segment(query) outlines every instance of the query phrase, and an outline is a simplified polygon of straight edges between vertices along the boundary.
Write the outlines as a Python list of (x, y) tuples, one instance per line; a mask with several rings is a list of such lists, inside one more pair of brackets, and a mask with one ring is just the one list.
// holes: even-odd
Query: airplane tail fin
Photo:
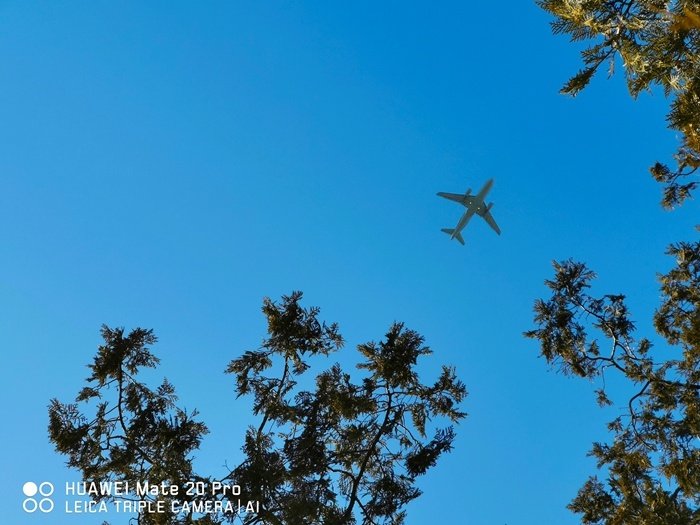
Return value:
[(445, 229), (441, 229), (441, 231), (451, 236), (451, 238), (455, 238), (463, 245), (465, 244), (464, 240), (460, 232), (458, 232), (454, 234), (455, 229), (443, 228)]

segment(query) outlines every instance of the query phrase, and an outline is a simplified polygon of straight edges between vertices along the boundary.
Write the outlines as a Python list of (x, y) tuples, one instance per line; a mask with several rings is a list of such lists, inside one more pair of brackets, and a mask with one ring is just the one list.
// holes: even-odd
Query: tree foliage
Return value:
[(700, 242), (672, 244), (667, 252), (676, 259), (676, 267), (660, 277), (662, 300), (654, 315), (654, 326), (667, 344), (663, 350), (655, 351), (649, 339), (635, 337), (635, 327), (623, 295), (594, 296), (589, 293), (594, 274), (585, 264), (569, 260), (554, 264), (555, 277), (545, 282), (552, 292), (549, 300), (538, 300), (535, 304), (535, 329), (524, 334), (540, 342), (542, 356), (563, 373), (599, 381), (601, 386), (596, 392), (600, 405), (612, 404), (605, 389), (605, 376), (613, 373), (622, 376), (633, 390), (623, 404), (624, 414), (607, 424), (612, 436), (612, 443), (594, 443), (591, 454), (607, 472), (605, 483), (594, 476), (587, 481), (568, 508), (581, 515), (582, 523), (591, 525), (646, 524), (698, 524), (700, 518)]
[[(445, 366), (434, 384), (421, 384), (416, 369), (419, 357), (431, 354), (421, 335), (394, 322), (383, 340), (359, 345), (361, 378), (356, 382), (336, 363), (312, 379), (304, 375), (318, 360), (330, 356), (344, 345), (336, 324), (328, 325), (318, 319), (319, 308), (302, 308), (298, 291), (276, 303), (266, 298), (262, 308), (268, 322), (268, 336), (258, 350), (248, 351), (230, 362), (226, 372), (235, 376), (235, 395), (252, 397), (254, 414), (259, 420), (247, 430), (243, 445), (244, 461), (218, 481), (238, 484), (247, 499), (261, 502), (259, 513), (211, 513), (203, 516), (141, 513), (137, 521), (144, 524), (214, 523), (240, 520), (243, 524), (290, 525), (401, 524), (405, 518), (405, 505), (421, 494), (415, 480), (436, 464), (441, 455), (451, 450), (455, 434), (452, 426), (436, 427), (432, 420), (444, 418), (455, 424), (466, 416), (457, 406), (467, 396), (464, 384), (457, 379), (454, 368)], [(175, 405), (175, 389), (166, 381), (154, 392), (134, 379), (140, 367), (155, 367), (159, 360), (145, 347), (157, 341), (150, 330), (136, 329), (125, 337), (122, 329), (102, 328), (105, 344), (99, 348), (87, 386), (81, 390), (74, 405), (51, 401), (49, 435), (58, 452), (68, 455), (68, 465), (80, 470), (85, 481), (127, 480), (183, 486), (188, 481), (204, 481), (208, 487), (214, 479), (195, 475), (191, 455), (208, 429)], [(85, 416), (78, 407), (98, 398), (93, 418)], [(224, 500), (229, 496), (207, 493), (197, 497)]]
[(610, 75), (614, 71), (616, 57), (621, 58), (630, 94), (635, 97), (644, 91), (659, 85), (667, 97), (672, 97), (671, 108), (667, 118), (669, 127), (680, 132), (681, 143), (675, 157), (677, 167), (673, 169), (658, 161), (650, 170), (655, 179), (664, 184), (662, 206), (672, 208), (683, 203), (700, 184), (696, 172), (700, 164), (700, 0), (538, 0), (537, 4), (555, 17), (552, 26), (554, 32), (568, 34), (573, 41), (592, 41), (581, 53), (584, 67), (564, 85), (562, 92), (574, 96), (584, 89), (599, 68), (606, 65)]
[[(263, 308), (268, 321), (269, 336), (259, 350), (247, 352), (229, 364), (227, 372), (236, 375), (236, 394), (253, 396), (255, 414), (261, 417), (260, 423), (247, 430), (244, 449), (247, 460), (232, 472), (232, 477), (266, 506), (264, 514), (250, 517), (245, 523), (304, 525), (311, 523), (350, 524), (359, 521), (364, 524), (402, 524), (406, 504), (421, 494), (414, 481), (435, 464), (441, 454), (450, 450), (455, 435), (452, 427), (434, 430), (432, 438), (428, 438), (428, 422), (435, 417), (444, 417), (456, 423), (466, 415), (457, 408), (467, 392), (452, 368), (447, 366), (433, 385), (422, 385), (415, 370), (419, 356), (431, 354), (420, 335), (397, 322), (391, 326), (383, 341), (366, 343), (357, 347), (364, 360), (356, 367), (366, 372), (360, 382), (356, 382), (336, 364), (316, 377), (314, 388), (307, 390), (300, 388), (301, 377), (310, 366), (305, 359), (320, 355), (326, 356), (342, 347), (343, 341), (335, 324), (328, 326), (317, 321), (318, 309), (303, 309), (299, 304), (301, 293), (294, 293), (278, 304), (266, 299)], [(276, 365), (282, 374), (267, 375)]]
[[(667, 253), (676, 259), (676, 267), (660, 277), (662, 301), (653, 318), (657, 336), (667, 344), (653, 346), (650, 338), (638, 337), (623, 294), (610, 294), (596, 297), (589, 292), (595, 275), (584, 263), (569, 260), (554, 264), (555, 278), (546, 281), (552, 297), (535, 302), (535, 329), (524, 334), (539, 341), (541, 354), (548, 363), (567, 375), (582, 377), (598, 383), (597, 400), (601, 406), (615, 404), (605, 387), (606, 375), (619, 375), (632, 390), (621, 404), (625, 414), (608, 423), (611, 443), (594, 443), (591, 453), (607, 476), (603, 481), (594, 476), (586, 482), (568, 508), (581, 515), (583, 524), (700, 524), (700, 310), (700, 242), (671, 244)], [(574, 96), (585, 88), (597, 70), (606, 64), (611, 75), (618, 58), (622, 61), (629, 91), (633, 97), (659, 86), (672, 101), (667, 125), (680, 133), (681, 143), (676, 154), (676, 170), (658, 162), (650, 169), (656, 180), (664, 184), (662, 206), (669, 209), (681, 204), (699, 185), (696, 171), (700, 165), (700, 0), (541, 0), (536, 3), (554, 16), (553, 32), (568, 34), (572, 40), (590, 42), (581, 54), (585, 67), (567, 82), (561, 92)]]
[[(174, 387), (166, 380), (154, 391), (135, 379), (141, 368), (154, 368), (160, 363), (147, 346), (157, 343), (152, 330), (135, 329), (126, 337), (122, 328), (113, 329), (103, 326), (101, 332), (104, 342), (99, 348), (93, 364), (88, 366), (92, 373), (87, 379), (88, 385), (79, 392), (75, 403), (63, 404), (52, 398), (49, 407), (49, 438), (55, 445), (57, 451), (68, 456), (67, 465), (79, 470), (85, 483), (148, 481), (152, 485), (162, 484), (184, 486), (187, 481), (202, 480), (193, 471), (190, 453), (198, 448), (202, 438), (208, 431), (203, 423), (195, 421), (196, 411), (190, 414), (174, 405), (177, 399)], [(158, 514), (145, 514), (139, 517), (139, 523), (144, 525), (174, 523)], [(93, 400), (97, 402), (91, 417), (87, 416), (79, 410), (80, 404), (87, 405)], [(95, 494), (93, 499), (114, 499), (106, 495)], [(195, 522), (203, 525), (211, 522), (205, 517)], [(182, 523), (194, 523), (190, 517)], [(163, 498), (147, 497), (152, 501)]]

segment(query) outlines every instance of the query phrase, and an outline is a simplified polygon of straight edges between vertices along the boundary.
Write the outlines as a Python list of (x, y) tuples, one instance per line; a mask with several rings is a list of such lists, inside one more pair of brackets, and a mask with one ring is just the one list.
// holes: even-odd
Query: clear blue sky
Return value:
[[(306, 305), (320, 305), (323, 319), (339, 322), (349, 356), (357, 343), (380, 339), (394, 319), (423, 334), (435, 354), (423, 361), (426, 382), (444, 362), (455, 364), (470, 393), (454, 451), (419, 483), (425, 494), (408, 507), (408, 524), (447, 523), (530, 525), (579, 522), (564, 508), (596, 466), (586, 455), (592, 441), (605, 439), (604, 424), (620, 412), (596, 408), (592, 385), (549, 373), (535, 343), (521, 337), (532, 325), (532, 301), (547, 294), (542, 281), (551, 275), (551, 259), (584, 259), (600, 276), (596, 293), (626, 293), (644, 335), (659, 294), (654, 275), (673, 263), (662, 253), (669, 242), (694, 238), (695, 203), (671, 214), (659, 209), (660, 191), (645, 170), (656, 160), (668, 160), (677, 138), (663, 126), (667, 103), (660, 95), (629, 99), (620, 74), (608, 82), (602, 76), (574, 101), (556, 92), (579, 67), (577, 52), (563, 37), (551, 36), (547, 17), (531, 2), (422, 4), (415, 2), (73, 2), (1, 1), (0, 5), (0, 267), (0, 384), (5, 421), (0, 427), (0, 504), (7, 521), (15, 524), (120, 522), (113, 516), (29, 515), (21, 510), (24, 482), (78, 480), (47, 440), (47, 403), (52, 396), (70, 402), (82, 386), (100, 339), (100, 325), (153, 328), (161, 342), (153, 349), (163, 362), (152, 378), (167, 377), (178, 389), (182, 406), (199, 409), (210, 429), (195, 464), (204, 474), (223, 475), (223, 463), (235, 464), (245, 427), (251, 422), (246, 402), (233, 402), (233, 378), (223, 375), (226, 364), (244, 350), (257, 348), (266, 330), (260, 300), (302, 289)], [(504, 234), (499, 237), (477, 218), (464, 230), (465, 248), (439, 231), (456, 223), (463, 209), (434, 195), (476, 189), (493, 176), (492, 211)]]

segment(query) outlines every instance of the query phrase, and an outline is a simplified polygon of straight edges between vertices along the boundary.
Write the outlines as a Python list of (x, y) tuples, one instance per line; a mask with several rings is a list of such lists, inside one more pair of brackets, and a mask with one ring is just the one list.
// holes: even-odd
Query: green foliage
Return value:
[[(555, 278), (545, 282), (552, 291), (551, 299), (535, 302), (535, 328), (524, 335), (540, 341), (542, 357), (565, 373), (593, 379), (602, 379), (602, 388), (597, 391), (599, 403), (610, 404), (604, 389), (606, 373), (621, 374), (633, 389), (633, 393), (624, 404), (625, 415), (611, 421), (608, 427), (613, 437), (611, 444), (595, 443), (590, 454), (598, 460), (598, 467), (607, 469), (608, 476), (605, 484), (593, 477), (583, 486), (569, 508), (582, 516), (583, 524), (698, 524), (700, 520), (700, 353), (700, 242), (672, 245), (667, 252), (676, 258), (676, 267), (660, 277), (662, 301), (654, 316), (655, 327), (670, 348), (653, 356), (651, 343), (645, 337), (638, 340), (633, 337), (635, 329), (622, 295), (606, 295), (598, 299), (588, 294), (594, 275), (584, 264), (569, 260), (554, 264)], [(669, 359), (669, 351), (676, 348), (678, 356)]]
[[(213, 513), (196, 518), (191, 514), (139, 514), (139, 525), (211, 524), (239, 520), (245, 524), (310, 525), (403, 524), (406, 504), (422, 493), (415, 485), (416, 479), (434, 465), (442, 454), (451, 450), (455, 434), (452, 426), (433, 428), (432, 419), (445, 418), (456, 424), (466, 415), (457, 408), (467, 393), (452, 367), (444, 367), (435, 384), (422, 385), (415, 370), (419, 357), (431, 354), (420, 335), (397, 322), (391, 326), (384, 340), (359, 345), (361, 379), (357, 383), (335, 363), (309, 383), (301, 377), (310, 369), (309, 358), (328, 357), (344, 345), (336, 324), (328, 325), (318, 320), (319, 308), (301, 308), (299, 291), (277, 303), (265, 298), (262, 310), (268, 320), (268, 335), (260, 348), (231, 361), (226, 372), (235, 375), (237, 396), (251, 395), (254, 413), (261, 420), (247, 431), (242, 449), (246, 459), (219, 481), (239, 485), (246, 499), (260, 501), (260, 513), (239, 514)], [(186, 482), (202, 481), (209, 488), (213, 479), (195, 475), (191, 455), (208, 429), (176, 406), (175, 388), (166, 380), (154, 391), (134, 379), (141, 367), (154, 368), (159, 362), (146, 346), (157, 342), (150, 330), (136, 329), (125, 337), (122, 329), (102, 328), (105, 344), (99, 348), (87, 386), (80, 391), (74, 404), (62, 404), (54, 399), (49, 408), (49, 436), (58, 451), (68, 456), (68, 465), (79, 470), (86, 482), (124, 481), (185, 486)], [(226, 500), (226, 494), (201, 494), (187, 498), (180, 495), (179, 501)], [(98, 400), (94, 416), (88, 419), (78, 407)], [(304, 383), (314, 385), (307, 391), (299, 386)]]
[[(434, 465), (441, 454), (450, 450), (455, 435), (452, 426), (435, 430), (432, 438), (427, 442), (427, 423), (440, 415), (456, 423), (466, 415), (456, 407), (466, 395), (465, 386), (456, 378), (454, 369), (446, 367), (434, 385), (422, 385), (415, 370), (418, 358), (431, 353), (421, 336), (397, 323), (393, 324), (382, 342), (358, 345), (358, 350), (365, 359), (357, 368), (367, 372), (358, 384), (336, 364), (316, 377), (314, 390), (299, 389), (300, 376), (310, 368), (304, 359), (321, 354), (327, 356), (341, 348), (343, 343), (335, 325), (327, 326), (317, 320), (318, 309), (304, 310), (299, 304), (301, 293), (293, 293), (278, 305), (266, 299), (263, 310), (268, 319), (269, 336), (258, 351), (248, 352), (230, 363), (227, 372), (236, 375), (238, 395), (253, 395), (255, 413), (263, 417), (259, 425), (248, 429), (244, 449), (247, 458), (230, 476), (256, 499), (265, 502), (265, 513), (247, 517), (243, 522), (293, 525), (322, 524), (399, 524), (403, 522), (406, 504), (422, 493), (414, 485), (416, 478)], [(282, 370), (281, 375), (265, 375), (275, 364)]]
[[(546, 282), (552, 297), (535, 302), (535, 329), (524, 334), (539, 341), (543, 358), (565, 374), (602, 382), (596, 393), (600, 406), (613, 404), (605, 389), (605, 373), (620, 374), (633, 390), (624, 404), (625, 414), (608, 423), (612, 443), (595, 443), (590, 454), (598, 460), (598, 467), (607, 471), (605, 483), (592, 476), (568, 508), (579, 514), (584, 524), (700, 524), (700, 329), (700, 242), (672, 244), (667, 253), (676, 258), (676, 267), (660, 277), (662, 300), (654, 316), (655, 330), (668, 343), (663, 350), (655, 349), (647, 338), (634, 338), (635, 327), (622, 294), (595, 297), (589, 293), (595, 275), (584, 264), (569, 260), (554, 264), (555, 278)], [(658, 162), (650, 169), (654, 178), (664, 185), (662, 207), (672, 208), (683, 203), (700, 184), (696, 172), (700, 164), (700, 0), (541, 0), (536, 3), (554, 16), (553, 32), (568, 34), (572, 40), (590, 42), (581, 54), (585, 68), (567, 82), (562, 91), (575, 97), (604, 63), (612, 74), (616, 59), (622, 62), (629, 92), (633, 97), (659, 86), (672, 101), (667, 125), (680, 133), (681, 144), (675, 156), (676, 170)]]
[(700, 163), (700, 0), (667, 1), (663, 0), (538, 0), (537, 4), (555, 17), (552, 27), (554, 33), (568, 34), (573, 41), (594, 41), (580, 53), (585, 67), (565, 84), (561, 92), (575, 96), (586, 86), (601, 65), (607, 64), (609, 73), (614, 71), (616, 57), (620, 58), (624, 67), (629, 92), (634, 98), (644, 91), (659, 85), (667, 97), (672, 98), (668, 121), (669, 127), (680, 132), (681, 144), (675, 156), (677, 167), (673, 170), (658, 161), (650, 170), (655, 179), (664, 184), (662, 206), (672, 208), (683, 203), (700, 183), (695, 175)]
[[(176, 397), (174, 387), (166, 380), (154, 391), (134, 379), (141, 367), (154, 368), (159, 362), (147, 347), (157, 341), (151, 330), (135, 329), (125, 338), (123, 328), (112, 329), (103, 326), (101, 331), (105, 344), (100, 347), (92, 365), (88, 365), (92, 373), (87, 379), (89, 386), (83, 388), (78, 395), (75, 404), (63, 404), (54, 398), (49, 404), (49, 438), (55, 445), (57, 451), (68, 456), (68, 465), (79, 470), (85, 482), (135, 481), (182, 486), (187, 481), (198, 479), (192, 471), (190, 453), (199, 446), (202, 436), (208, 432), (205, 425), (194, 420), (196, 412), (189, 414), (175, 406)], [(86, 404), (98, 398), (93, 417), (89, 418), (80, 412), (78, 403)], [(145, 514), (139, 520), (140, 525), (164, 523), (158, 515)], [(110, 496), (95, 495), (94, 499), (116, 499)], [(209, 520), (195, 522), (204, 525)], [(176, 520), (166, 523), (180, 523)]]

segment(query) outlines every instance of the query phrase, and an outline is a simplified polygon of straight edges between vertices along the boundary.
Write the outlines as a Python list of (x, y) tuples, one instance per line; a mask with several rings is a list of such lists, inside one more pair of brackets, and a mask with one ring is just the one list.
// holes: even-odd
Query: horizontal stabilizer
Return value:
[(451, 238), (455, 238), (463, 245), (465, 244), (464, 240), (460, 232), (455, 233), (455, 229), (443, 228), (445, 229), (441, 229), (441, 231), (451, 236)]

